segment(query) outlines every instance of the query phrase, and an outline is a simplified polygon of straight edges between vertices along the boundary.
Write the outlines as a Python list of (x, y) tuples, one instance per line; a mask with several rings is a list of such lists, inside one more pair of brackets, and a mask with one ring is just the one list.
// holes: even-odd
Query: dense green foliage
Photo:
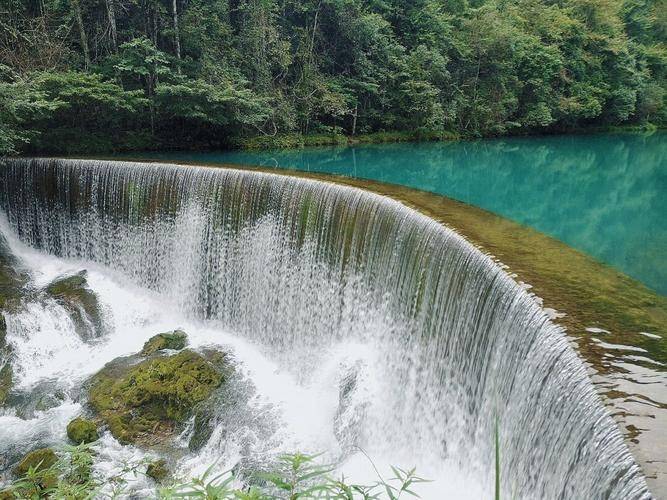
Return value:
[(372, 133), (402, 132), (412, 137), (476, 136), (568, 130), (584, 127), (667, 122), (667, 0), (39, 0), (3, 0), (0, 10), (0, 152), (39, 150), (69, 152), (178, 147), (216, 147), (240, 143), (260, 146), (282, 136), (316, 135), (322, 137), (361, 136)]

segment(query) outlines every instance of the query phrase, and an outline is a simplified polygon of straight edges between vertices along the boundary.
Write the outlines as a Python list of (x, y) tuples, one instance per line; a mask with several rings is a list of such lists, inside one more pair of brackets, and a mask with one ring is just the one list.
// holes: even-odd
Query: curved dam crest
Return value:
[(318, 371), (330, 346), (343, 341), (371, 346), (377, 360), (379, 388), (363, 419), (338, 437), (337, 458), (343, 462), (353, 455), (356, 446), (384, 453), (454, 462), (491, 492), (494, 472), (494, 427), (498, 421), (502, 462), (501, 486), (504, 498), (651, 498), (640, 470), (628, 451), (619, 430), (596, 396), (584, 367), (558, 326), (553, 325), (533, 298), (492, 261), (455, 232), (389, 198), (350, 187), (259, 172), (171, 165), (83, 160), (19, 159), (0, 162), (0, 205), (12, 230), (24, 243), (58, 257), (96, 262), (175, 302), (186, 316), (214, 322), (261, 347), (281, 367), (306, 384)]

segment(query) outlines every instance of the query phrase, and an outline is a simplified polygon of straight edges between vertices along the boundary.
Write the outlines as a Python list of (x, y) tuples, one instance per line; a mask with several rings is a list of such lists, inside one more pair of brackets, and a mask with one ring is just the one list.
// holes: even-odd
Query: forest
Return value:
[(624, 126), (663, 126), (667, 121), (667, 0), (0, 0), (0, 154), (51, 153), (89, 153), (143, 150), (278, 146), (320, 141), (361, 140), (371, 137), (429, 139), (547, 133)]

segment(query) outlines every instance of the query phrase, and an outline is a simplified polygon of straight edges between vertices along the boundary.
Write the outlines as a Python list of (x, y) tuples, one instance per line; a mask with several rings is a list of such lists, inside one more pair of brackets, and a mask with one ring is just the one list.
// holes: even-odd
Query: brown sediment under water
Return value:
[(439, 195), (398, 185), (334, 175), (249, 166), (211, 164), (179, 161), (183, 165), (198, 165), (216, 168), (247, 169), (320, 180), (356, 187), (390, 197), (436, 220), (459, 233), (483, 252), (491, 256), (520, 284), (529, 290), (550, 314), (554, 322), (564, 327), (575, 348), (587, 365), (590, 376), (603, 402), (618, 424), (632, 452), (644, 470), (649, 486), (656, 497), (667, 498), (667, 373), (667, 298), (657, 294), (639, 282), (575, 249), (535, 230), (474, 206)]

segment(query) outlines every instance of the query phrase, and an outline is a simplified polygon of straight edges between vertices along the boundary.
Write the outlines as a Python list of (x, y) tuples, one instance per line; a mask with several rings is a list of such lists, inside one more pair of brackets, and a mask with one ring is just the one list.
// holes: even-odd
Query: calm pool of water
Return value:
[(247, 164), (338, 174), (393, 183), (437, 193), (486, 209), (539, 230), (613, 266), (667, 296), (667, 132), (650, 135), (620, 134), (507, 139), (451, 143), (413, 143), (252, 152), (243, 151), (196, 153), (148, 153), (141, 156), (164, 159)]

